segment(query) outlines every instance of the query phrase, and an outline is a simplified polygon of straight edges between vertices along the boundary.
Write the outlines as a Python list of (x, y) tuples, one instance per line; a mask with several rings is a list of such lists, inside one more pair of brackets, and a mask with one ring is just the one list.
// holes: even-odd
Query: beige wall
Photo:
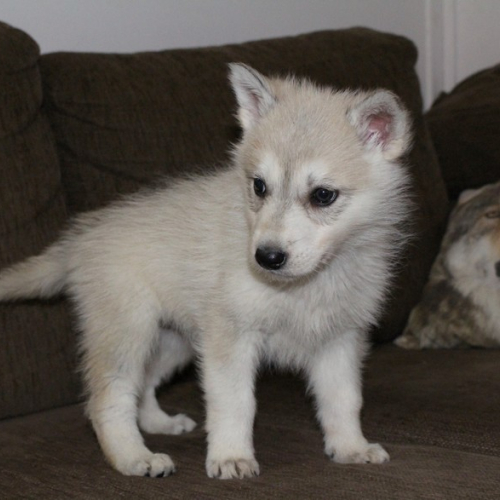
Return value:
[(322, 29), (331, 29), (360, 25), (405, 35), (413, 40), (419, 49), (420, 56), (417, 68), (421, 80), (426, 106), (441, 89), (449, 89), (459, 80), (473, 71), (500, 61), (500, 37), (497, 32), (500, 21), (500, 0), (0, 0), (0, 19), (27, 31), (38, 41), (44, 53), (60, 50), (123, 52), (209, 45), (288, 35)]

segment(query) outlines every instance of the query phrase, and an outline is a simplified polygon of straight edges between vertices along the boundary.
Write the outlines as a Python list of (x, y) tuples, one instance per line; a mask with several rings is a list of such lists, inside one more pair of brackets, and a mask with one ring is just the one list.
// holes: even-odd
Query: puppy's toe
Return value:
[(259, 465), (257, 461), (253, 459), (231, 459), (219, 461), (220, 460), (207, 460), (206, 468), (208, 476), (212, 478), (227, 479), (239, 478), (240, 479), (253, 477), (259, 475)]
[(175, 472), (175, 465), (169, 456), (165, 454), (155, 454), (151, 453), (148, 455), (142, 456), (132, 460), (124, 461), (123, 463), (117, 464), (117, 468), (123, 475), (151, 477), (165, 477)]
[(378, 464), (390, 461), (389, 455), (381, 445), (374, 443), (368, 443), (359, 449), (339, 451), (329, 453), (331, 457), (336, 463), (347, 464), (365, 464), (369, 463), (374, 464)]

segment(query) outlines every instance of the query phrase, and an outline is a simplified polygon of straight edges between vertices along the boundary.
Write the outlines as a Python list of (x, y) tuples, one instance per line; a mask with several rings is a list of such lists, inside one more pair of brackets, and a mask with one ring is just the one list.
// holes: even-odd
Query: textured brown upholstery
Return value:
[[(41, 78), (38, 63), (39, 53), (37, 44), (24, 33), (0, 22), (0, 268), (38, 252), (55, 238), (66, 219), (66, 209), (60, 181), (60, 169), (53, 135), (46, 118), (40, 109), (42, 98)], [(67, 310), (61, 302), (55, 301), (41, 307), (32, 304), (0, 305), (0, 417), (33, 411), (74, 401), (77, 388), (74, 370), (74, 334), (71, 330)]]
[(500, 181), (500, 64), (486, 69), (469, 77), (458, 85), (449, 93), (443, 93), (436, 101), (426, 116), (450, 198), (455, 200), (464, 189), (478, 188), (486, 184)]
[[(256, 453), (261, 466), (261, 476), (248, 480), (219, 481), (207, 478), (204, 471), (205, 436), (201, 428), (182, 436), (148, 436), (147, 443), (153, 450), (170, 452), (178, 467), (178, 472), (170, 478), (154, 479), (121, 476), (107, 465), (79, 405), (5, 421), (0, 427), (0, 448), (2, 452), (0, 483), (5, 498), (43, 498), (54, 500), (81, 499), (218, 499), (377, 500), (497, 500), (500, 487), (500, 428), (498, 423), (500, 382), (497, 376), (499, 353), (495, 351), (404, 351), (384, 345), (373, 353), (366, 370), (364, 427), (368, 437), (385, 443), (391, 455), (391, 462), (381, 465), (338, 465), (329, 461), (322, 451), (322, 441), (311, 401), (304, 396), (305, 386), (299, 378), (266, 374), (257, 386), (258, 412), (255, 434)], [(170, 412), (185, 411), (199, 422), (203, 420), (203, 409), (198, 388), (190, 376), (183, 378), (162, 393), (160, 399)]]

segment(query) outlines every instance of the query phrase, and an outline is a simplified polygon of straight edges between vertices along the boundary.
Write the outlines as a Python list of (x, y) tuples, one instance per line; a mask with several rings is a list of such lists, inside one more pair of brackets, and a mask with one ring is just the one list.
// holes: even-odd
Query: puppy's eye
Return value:
[(312, 192), (310, 196), (310, 200), (313, 206), (323, 207), (331, 205), (335, 201), (339, 194), (338, 190), (332, 190), (325, 188), (319, 187)]
[(259, 197), (264, 197), (266, 192), (266, 185), (264, 181), (260, 178), (254, 178), (254, 190), (255, 194)]

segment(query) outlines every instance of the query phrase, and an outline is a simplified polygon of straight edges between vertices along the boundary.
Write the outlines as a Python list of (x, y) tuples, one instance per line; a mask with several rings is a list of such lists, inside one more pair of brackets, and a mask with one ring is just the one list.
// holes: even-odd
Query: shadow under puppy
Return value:
[(367, 330), (377, 322), (399, 249), (405, 238), (403, 227), (408, 215), (407, 172), (398, 160), (407, 149), (410, 139), (408, 115), (394, 95), (384, 90), (365, 92), (336, 91), (296, 79), (269, 79), (243, 64), (232, 64), (229, 76), (239, 105), (238, 114), (244, 132), (241, 142), (235, 146), (231, 168), (212, 175), (176, 181), (169, 187), (138, 194), (104, 209), (79, 216), (68, 231), (42, 254), (0, 272), (0, 300), (13, 300), (28, 297), (48, 297), (63, 291), (72, 298), (79, 320), (84, 377), (88, 392), (87, 411), (107, 460), (119, 471), (128, 475), (164, 476), (175, 471), (170, 456), (148, 450), (139, 431), (176, 434), (193, 429), (195, 423), (185, 415), (169, 416), (159, 408), (154, 388), (196, 357), (199, 361), (207, 408), (208, 453), (205, 467), (210, 478), (250, 477), (259, 473), (252, 439), (255, 410), (254, 379), (260, 362), (303, 371), (315, 396), (327, 454), (340, 463), (381, 463), (390, 458), (381, 445), (368, 443), (360, 428), (360, 411), (362, 404), (360, 367), (366, 351)]

